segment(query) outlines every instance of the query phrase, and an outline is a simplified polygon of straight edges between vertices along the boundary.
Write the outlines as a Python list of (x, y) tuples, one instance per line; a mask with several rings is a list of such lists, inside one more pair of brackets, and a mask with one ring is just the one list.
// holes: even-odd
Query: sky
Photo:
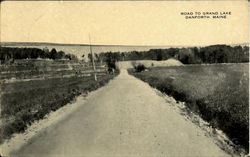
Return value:
[[(58, 43), (81, 44), (90, 44), (89, 35), (91, 36), (91, 44), (112, 45), (154, 45), (189, 46), (200, 45), (223, 44), (236, 44), (249, 42), (248, 21), (248, 1), (191, 1), (187, 2), (183, 1), (112, 1), (108, 2), (100, 1), (75, 1), (71, 2), (55, 1), (5, 1), (1, 3), (1, 41), (6, 42), (47, 42)], [(185, 19), (185, 16), (179, 15), (183, 12), (229, 12), (233, 15), (227, 16), (227, 19)]]

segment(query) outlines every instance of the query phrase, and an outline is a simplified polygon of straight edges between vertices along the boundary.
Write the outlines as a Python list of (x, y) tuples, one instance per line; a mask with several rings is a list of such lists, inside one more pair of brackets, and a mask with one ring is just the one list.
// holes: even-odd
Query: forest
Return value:
[[(118, 61), (141, 60), (158, 60), (156, 61), (166, 60), (170, 58), (178, 59), (180, 61), (184, 64), (201, 64), (224, 63), (236, 63), (249, 62), (249, 46), (240, 46), (218, 45), (210, 45), (212, 46), (198, 47), (177, 48), (157, 49), (151, 49), (148, 51), (142, 51), (120, 52), (107, 52), (95, 53), (94, 56), (95, 62), (104, 63), (104, 62), (109, 63), (113, 63)], [(42, 49), (36, 48), (26, 48), (4, 47), (0, 47), (0, 59), (2, 63), (10, 60), (21, 59), (50, 59), (54, 60), (57, 59), (78, 60), (77, 56), (73, 54), (67, 54), (62, 51), (58, 51), (54, 48), (49, 51), (47, 48)], [(84, 55), (83, 53), (82, 58), (87, 57), (88, 61), (92, 61), (92, 54)]]
[[(249, 62), (249, 47), (247, 46), (234, 46), (234, 47), (226, 45), (210, 45), (212, 46), (200, 47), (179, 48), (157, 49), (151, 49), (148, 51), (143, 51), (121, 52), (104, 52), (99, 54), (95, 54), (95, 61), (100, 62), (108, 60), (118, 61), (139, 60), (158, 60), (156, 61), (166, 60), (170, 58), (174, 58), (179, 60), (184, 64), (201, 64), (224, 63), (236, 63)], [(91, 57), (89, 54), (89, 58), (91, 61)]]
[(53, 59), (53, 60), (57, 59), (61, 59), (76, 60), (77, 58), (75, 55), (71, 54), (66, 54), (66, 53), (62, 51), (58, 51), (54, 48), (49, 51), (49, 49), (45, 48), (44, 49), (34, 48), (25, 48), (7, 47), (0, 47), (0, 58), (1, 62), (18, 59)]

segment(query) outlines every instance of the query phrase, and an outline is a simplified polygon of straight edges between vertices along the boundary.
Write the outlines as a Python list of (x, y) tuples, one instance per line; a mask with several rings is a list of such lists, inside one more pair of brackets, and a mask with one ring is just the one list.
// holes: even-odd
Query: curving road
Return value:
[(48, 128), (33, 139), (19, 151), (10, 156), (35, 157), (77, 157), (79, 156), (94, 157), (158, 157), (163, 156), (176, 157), (180, 156), (185, 157), (203, 157), (207, 156), (216, 157), (223, 157), (228, 155), (221, 150), (214, 144), (212, 140), (204, 135), (201, 129), (196, 126), (191, 122), (187, 121), (167, 104), (164, 99), (157, 95), (153, 89), (145, 83), (127, 74), (127, 70), (122, 70), (121, 74), (104, 87), (90, 95), (84, 103), (80, 106), (78, 110), (63, 120)]

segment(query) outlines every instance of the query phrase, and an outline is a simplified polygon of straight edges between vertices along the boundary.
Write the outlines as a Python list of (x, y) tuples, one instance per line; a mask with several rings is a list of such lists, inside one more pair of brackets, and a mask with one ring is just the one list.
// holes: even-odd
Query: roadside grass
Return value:
[(224, 131), (235, 144), (243, 146), (248, 152), (249, 146), (249, 105), (249, 64), (233, 64), (197, 65), (169, 67), (161, 67), (149, 68), (148, 71), (144, 71), (139, 73), (131, 69), (130, 68), (129, 73), (150, 84), (150, 85), (167, 94), (174, 97), (178, 101), (184, 101), (189, 109), (199, 114), (202, 118), (210, 123), (212, 127), (218, 128)]
[(86, 77), (55, 78), (42, 80), (33, 80), (25, 82), (3, 83), (1, 85), (1, 107), (0, 140), (0, 144), (6, 139), (10, 138), (13, 133), (17, 133), (25, 131), (28, 125), (32, 123), (33, 121), (41, 119), (48, 113), (56, 110), (70, 102), (77, 96), (94, 90), (100, 87), (105, 85), (110, 79), (114, 78), (116, 74), (115, 75), (105, 74), (107, 75), (98, 76), (98, 80), (99, 81), (95, 82), (92, 76)]

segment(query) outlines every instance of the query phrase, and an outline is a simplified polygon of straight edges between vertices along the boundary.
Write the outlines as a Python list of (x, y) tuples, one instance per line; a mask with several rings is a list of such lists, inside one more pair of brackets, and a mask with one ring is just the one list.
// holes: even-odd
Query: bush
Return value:
[(137, 64), (139, 65), (135, 65), (134, 68), (136, 72), (141, 72), (146, 70), (146, 67), (142, 64)]

